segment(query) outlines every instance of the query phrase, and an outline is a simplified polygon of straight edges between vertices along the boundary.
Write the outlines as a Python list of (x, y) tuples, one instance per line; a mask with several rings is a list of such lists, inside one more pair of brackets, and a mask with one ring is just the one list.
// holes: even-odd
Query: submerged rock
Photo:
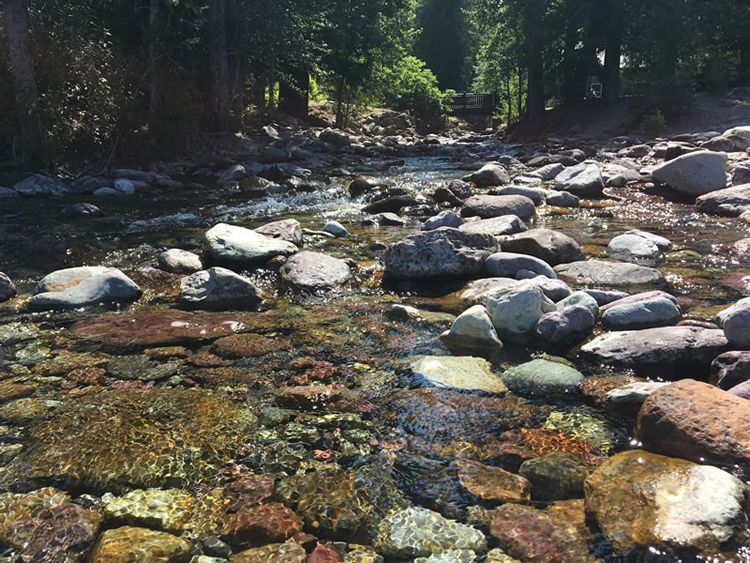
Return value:
[(138, 489), (129, 492), (121, 497), (116, 497), (110, 494), (105, 494), (102, 498), (103, 513), (105, 520), (109, 523), (123, 525), (141, 526), (170, 532), (179, 533), (184, 529), (192, 514), (193, 504), (193, 498), (184, 491), (177, 489)]
[(531, 483), (522, 476), (511, 473), (501, 468), (487, 465), (474, 461), (460, 458), (457, 462), (458, 468), (458, 476), (462, 486), (471, 493), (486, 501), (503, 503), (508, 502), (525, 503), (531, 501)]
[(405, 239), (390, 246), (385, 255), (386, 273), (394, 278), (401, 279), (449, 276), (470, 276), (481, 272), (487, 258), (497, 250), (497, 241), (492, 235), (467, 233), (452, 228), (441, 228), (433, 231), (412, 234)]
[(297, 253), (298, 247), (291, 243), (280, 239), (267, 237), (255, 231), (241, 227), (225, 224), (218, 224), (204, 234), (204, 245), (209, 260), (219, 265), (230, 266), (256, 265), (261, 264), (278, 255), (287, 256)]
[(518, 472), (531, 483), (534, 500), (551, 501), (583, 497), (584, 482), (591, 471), (590, 467), (574, 455), (564, 452), (551, 452), (540, 457), (531, 459), (524, 462)]
[(208, 310), (245, 309), (254, 309), (262, 302), (263, 294), (250, 280), (225, 268), (214, 267), (207, 270), (197, 272), (192, 275), (181, 280), (180, 300), (185, 306)]
[(112, 268), (92, 267), (81, 267), (57, 271), (45, 277), (38, 285), (29, 305), (32, 310), (72, 309), (92, 305), (107, 303), (128, 303), (138, 300), (143, 293), (138, 286), (120, 270)]
[(688, 374), (706, 374), (713, 359), (726, 350), (728, 343), (722, 331), (688, 326), (654, 328), (634, 331), (613, 332), (601, 335), (582, 347), (581, 353), (583, 357), (609, 364), (631, 368), (637, 372), (684, 376)]
[(99, 539), (89, 559), (90, 563), (107, 563), (125, 561), (148, 561), (170, 563), (187, 563), (190, 559), (192, 552), (192, 543), (188, 539), (175, 536), (165, 532), (155, 531), (143, 528), (125, 526), (105, 531)]
[(594, 520), (617, 551), (637, 550), (645, 552), (654, 548), (672, 553), (690, 549), (712, 554), (729, 541), (742, 539), (746, 534), (747, 517), (743, 511), (745, 486), (739, 479), (717, 468), (638, 450), (618, 454), (601, 465), (585, 482), (586, 512)]
[(228, 399), (202, 391), (161, 388), (99, 391), (66, 401), (50, 418), (39, 422), (32, 427), (27, 448), (7, 468), (6, 478), (18, 484), (56, 482), (77, 489), (119, 492), (138, 487), (187, 486), (198, 482), (234, 455), (255, 423), (255, 416), (248, 410), (236, 405)]
[(230, 516), (227, 521), (225, 534), (232, 545), (243, 547), (283, 542), (302, 530), (303, 521), (291, 510), (279, 502), (244, 507)]
[(489, 393), (505, 393), (507, 389), (500, 378), (492, 372), (490, 363), (483, 359), (471, 357), (437, 356), (427, 356), (414, 361), (411, 365), (411, 369), (414, 375), (437, 387), (443, 387), (473, 391), (483, 391)]
[(486, 539), (480, 531), (472, 527), (445, 518), (439, 514), (424, 508), (410, 507), (401, 511), (388, 515), (379, 525), (375, 546), (378, 551), (389, 557), (404, 558), (426, 557), (453, 549), (482, 550), (486, 545)]
[(696, 151), (676, 158), (658, 166), (652, 172), (652, 176), (655, 181), (665, 184), (677, 191), (694, 196), (700, 196), (726, 187), (727, 183), (726, 167), (727, 159), (726, 153), (707, 151)]
[(302, 251), (289, 258), (280, 271), (281, 279), (290, 285), (301, 290), (313, 291), (331, 289), (338, 287), (346, 283), (351, 277), (351, 272), (348, 264), (343, 260), (320, 253), (308, 251)]
[(735, 464), (745, 469), (750, 468), (750, 402), (710, 385), (692, 380), (685, 380), (663, 387), (651, 393), (642, 406), (638, 418), (637, 436), (647, 450), (666, 455), (723, 466)]
[(524, 396), (537, 396), (556, 397), (577, 392), (584, 377), (579, 371), (560, 362), (541, 359), (537, 359), (508, 369), (502, 376), (502, 380), (509, 389), (515, 393)]
[(307, 560), (307, 554), (304, 548), (299, 544), (292, 542), (271, 544), (261, 547), (248, 549), (231, 556), (231, 563), (305, 563)]

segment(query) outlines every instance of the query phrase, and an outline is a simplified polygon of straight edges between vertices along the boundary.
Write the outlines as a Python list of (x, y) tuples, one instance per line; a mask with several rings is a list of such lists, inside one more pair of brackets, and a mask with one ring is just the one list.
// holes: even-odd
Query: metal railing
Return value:
[(451, 114), (483, 114), (492, 115), (499, 104), (499, 100), (497, 94), (473, 93), (455, 93), (448, 101), (448, 106)]

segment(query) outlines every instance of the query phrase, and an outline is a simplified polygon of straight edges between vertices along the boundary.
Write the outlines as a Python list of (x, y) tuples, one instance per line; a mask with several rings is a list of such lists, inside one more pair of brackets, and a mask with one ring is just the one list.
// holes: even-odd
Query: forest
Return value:
[(605, 103), (621, 96), (632, 98), (645, 114), (658, 111), (668, 116), (688, 109), (694, 92), (750, 84), (750, 10), (743, 0), (454, 0), (4, 0), (0, 38), (0, 162), (50, 162), (63, 156), (96, 156), (143, 146), (169, 154), (204, 132), (235, 131), (252, 125), (256, 116), (278, 111), (306, 119), (311, 101), (321, 104), (334, 114), (336, 126), (345, 127), (360, 107), (377, 106), (413, 111), (429, 130), (439, 130), (444, 121), (446, 97), (453, 91), (493, 93), (501, 97), (496, 121), (508, 125), (539, 122), (547, 109), (575, 104), (593, 96)]

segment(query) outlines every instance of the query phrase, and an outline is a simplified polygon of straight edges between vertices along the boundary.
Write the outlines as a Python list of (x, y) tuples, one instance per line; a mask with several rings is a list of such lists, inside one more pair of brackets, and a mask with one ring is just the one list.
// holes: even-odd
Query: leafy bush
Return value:
[(392, 68), (380, 68), (376, 75), (376, 86), (386, 104), (394, 109), (403, 110), (412, 110), (417, 118), (427, 122), (433, 128), (441, 126), (444, 122), (447, 111), (447, 99), (452, 93), (448, 91), (444, 92), (440, 90), (436, 76), (426, 65), (423, 61), (413, 56), (405, 56)]
[(642, 122), (642, 127), (647, 137), (652, 139), (658, 137), (666, 130), (667, 124), (665, 116), (658, 110), (645, 116)]

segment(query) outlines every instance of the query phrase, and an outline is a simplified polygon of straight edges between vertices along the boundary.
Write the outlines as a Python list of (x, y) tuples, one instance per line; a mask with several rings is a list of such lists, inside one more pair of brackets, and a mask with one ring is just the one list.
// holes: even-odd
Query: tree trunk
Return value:
[(157, 72), (158, 64), (159, 30), (160, 4), (160, 0), (150, 0), (149, 11), (148, 43), (149, 55), (150, 76), (149, 85), (149, 113), (152, 117), (156, 115), (158, 108), (159, 89)]
[(21, 144), (19, 153), (14, 155), (20, 164), (27, 164), (44, 159), (43, 141), (44, 129), (37, 109), (38, 91), (34, 71), (34, 65), (28, 11), (26, 0), (6, 0), (4, 12), (11, 75), (15, 97), (15, 101)]
[(620, 95), (621, 78), (620, 73), (622, 50), (622, 44), (624, 21), (624, 0), (609, 0), (609, 21), (606, 45), (604, 69), (603, 92), (603, 100), (607, 103), (611, 103), (617, 100)]
[(279, 111), (288, 115), (299, 118), (304, 119), (308, 117), (309, 109), (309, 96), (310, 80), (308, 71), (305, 69), (295, 69), (290, 73), (293, 80), (293, 84), (289, 84), (285, 81), (281, 81), (280, 86), (280, 90)]
[(225, 5), (225, 0), (210, 0), (208, 20), (209, 44), (209, 61), (212, 84), (212, 116), (215, 126), (220, 129), (224, 127), (228, 120), (230, 106), (227, 45), (227, 27)]
[(524, 19), (526, 36), (528, 61), (528, 75), (526, 119), (528, 123), (539, 124), (544, 120), (545, 110), (544, 79), (543, 51), (544, 46), (542, 33), (547, 0), (525, 0), (525, 15)]

